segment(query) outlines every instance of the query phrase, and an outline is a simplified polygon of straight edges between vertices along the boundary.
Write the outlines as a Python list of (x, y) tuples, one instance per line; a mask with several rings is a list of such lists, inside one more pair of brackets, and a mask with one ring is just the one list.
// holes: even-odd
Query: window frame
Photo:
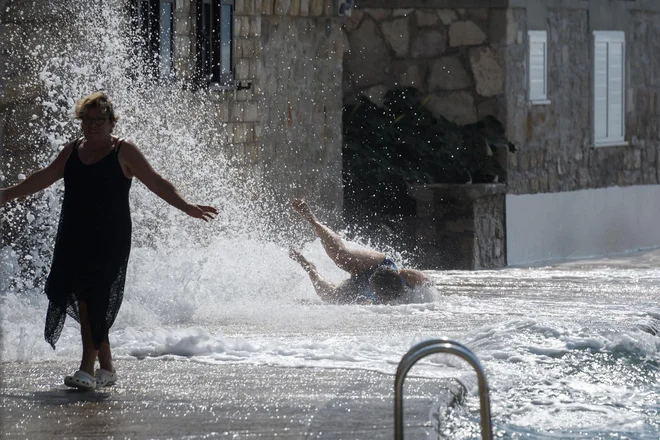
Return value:
[[(593, 143), (594, 147), (622, 146), (629, 145), (625, 138), (626, 134), (626, 42), (624, 31), (593, 31), (593, 55), (592, 66), (593, 70), (592, 81), (592, 91), (593, 95), (592, 102), (592, 127)], [(621, 80), (620, 101), (621, 110), (620, 119), (621, 123), (620, 127), (621, 133), (612, 136), (611, 131), (617, 127), (611, 126), (611, 105), (612, 107), (610, 88), (612, 75), (614, 66), (611, 63), (611, 44), (621, 44), (621, 57), (620, 76)], [(605, 126), (607, 134), (603, 137), (598, 136), (597, 131), (599, 122), (597, 109), (602, 105), (597, 101), (602, 98), (598, 96), (597, 88), (599, 88), (598, 77), (599, 76), (597, 55), (598, 49), (598, 45), (604, 43), (607, 45), (606, 54), (606, 77), (605, 81), (607, 90), (605, 94)]]
[(162, 41), (160, 41), (160, 37), (162, 34), (162, 27), (161, 14), (160, 14), (163, 2), (164, 3), (170, 4), (169, 21), (170, 26), (169, 33), (169, 46), (170, 60), (169, 73), (167, 74), (167, 78), (174, 78), (175, 74), (175, 38), (174, 34), (175, 28), (174, 28), (176, 4), (176, 0), (159, 0), (159, 11), (158, 19), (159, 23), (158, 54), (158, 77), (164, 80), (161, 68), (162, 66), (161, 62), (162, 50)]
[[(174, 78), (175, 74), (174, 53), (174, 21), (176, 4), (175, 0), (131, 0), (131, 23), (134, 36), (134, 53), (140, 60), (145, 69), (147, 74), (158, 80), (166, 80)], [(161, 58), (163, 45), (161, 39), (162, 32), (161, 7), (163, 3), (170, 4), (169, 52), (171, 56), (169, 70), (169, 74), (164, 75), (162, 71)]]
[[(527, 50), (528, 64), (528, 98), (532, 105), (539, 105), (550, 104), (550, 100), (548, 98), (548, 49), (547, 30), (528, 30), (528, 46)], [(543, 88), (543, 92), (537, 95), (533, 95), (533, 91), (532, 82), (534, 78), (532, 74), (533, 70), (532, 58), (534, 45), (541, 44), (543, 45), (543, 70), (542, 74)]]
[[(235, 0), (196, 0), (196, 11), (195, 15), (196, 25), (196, 77), (198, 84), (218, 89), (233, 88), (235, 84), (234, 39)], [(229, 6), (229, 40), (228, 44), (229, 56), (228, 66), (224, 65), (222, 49), (223, 42), (222, 33), (222, 26), (226, 19), (224, 6)], [(210, 10), (205, 9), (205, 5), (209, 5)], [(208, 10), (211, 16), (207, 18)], [(205, 30), (210, 26), (210, 31)]]

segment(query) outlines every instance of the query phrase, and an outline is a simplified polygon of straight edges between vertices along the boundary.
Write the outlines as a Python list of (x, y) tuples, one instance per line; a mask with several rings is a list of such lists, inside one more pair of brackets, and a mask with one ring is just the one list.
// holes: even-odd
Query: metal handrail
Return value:
[(398, 366), (395, 379), (395, 412), (394, 416), (395, 434), (395, 440), (403, 440), (404, 436), (403, 411), (403, 385), (406, 375), (415, 363), (428, 355), (438, 353), (447, 353), (456, 355), (467, 361), (477, 373), (480, 401), (481, 425), (482, 440), (492, 440), (492, 426), (490, 410), (489, 391), (485, 373), (476, 355), (464, 345), (448, 339), (436, 339), (424, 341), (412, 347), (402, 358)]

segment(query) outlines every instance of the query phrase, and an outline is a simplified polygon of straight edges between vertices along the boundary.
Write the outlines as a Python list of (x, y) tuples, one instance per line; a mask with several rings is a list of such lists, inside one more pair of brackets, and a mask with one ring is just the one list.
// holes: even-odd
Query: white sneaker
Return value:
[(95, 378), (89, 374), (81, 370), (79, 370), (72, 375), (74, 376), (66, 376), (64, 380), (64, 384), (70, 387), (77, 388), (89, 391), (94, 391), (97, 386), (97, 382)]
[(116, 382), (117, 378), (116, 369), (111, 372), (104, 369), (98, 369), (95, 374), (96, 388), (100, 388), (110, 386)]

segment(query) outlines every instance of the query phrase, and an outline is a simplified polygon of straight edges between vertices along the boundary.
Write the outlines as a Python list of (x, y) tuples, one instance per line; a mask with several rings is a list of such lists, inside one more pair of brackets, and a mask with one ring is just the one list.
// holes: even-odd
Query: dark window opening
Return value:
[(197, 79), (202, 84), (215, 84), (226, 86), (233, 84), (233, 24), (234, 0), (196, 0), (197, 18), (197, 38), (196, 42), (197, 54)]
[(155, 78), (164, 79), (172, 78), (174, 71), (174, 25), (174, 0), (135, 0), (132, 4), (132, 22), (134, 34), (135, 53), (145, 73)]

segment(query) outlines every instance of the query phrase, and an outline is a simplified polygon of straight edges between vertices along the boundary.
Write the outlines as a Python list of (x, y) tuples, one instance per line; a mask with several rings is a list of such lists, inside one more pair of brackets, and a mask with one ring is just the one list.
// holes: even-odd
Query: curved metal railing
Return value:
[(490, 411), (489, 390), (485, 373), (478, 359), (470, 349), (458, 342), (446, 339), (435, 339), (421, 342), (410, 349), (402, 358), (398, 366), (395, 379), (395, 412), (394, 416), (395, 434), (395, 440), (403, 440), (404, 436), (403, 411), (403, 386), (405, 378), (411, 368), (421, 359), (431, 354), (440, 353), (447, 353), (456, 355), (467, 361), (477, 373), (480, 402), (482, 440), (492, 440), (492, 424)]

